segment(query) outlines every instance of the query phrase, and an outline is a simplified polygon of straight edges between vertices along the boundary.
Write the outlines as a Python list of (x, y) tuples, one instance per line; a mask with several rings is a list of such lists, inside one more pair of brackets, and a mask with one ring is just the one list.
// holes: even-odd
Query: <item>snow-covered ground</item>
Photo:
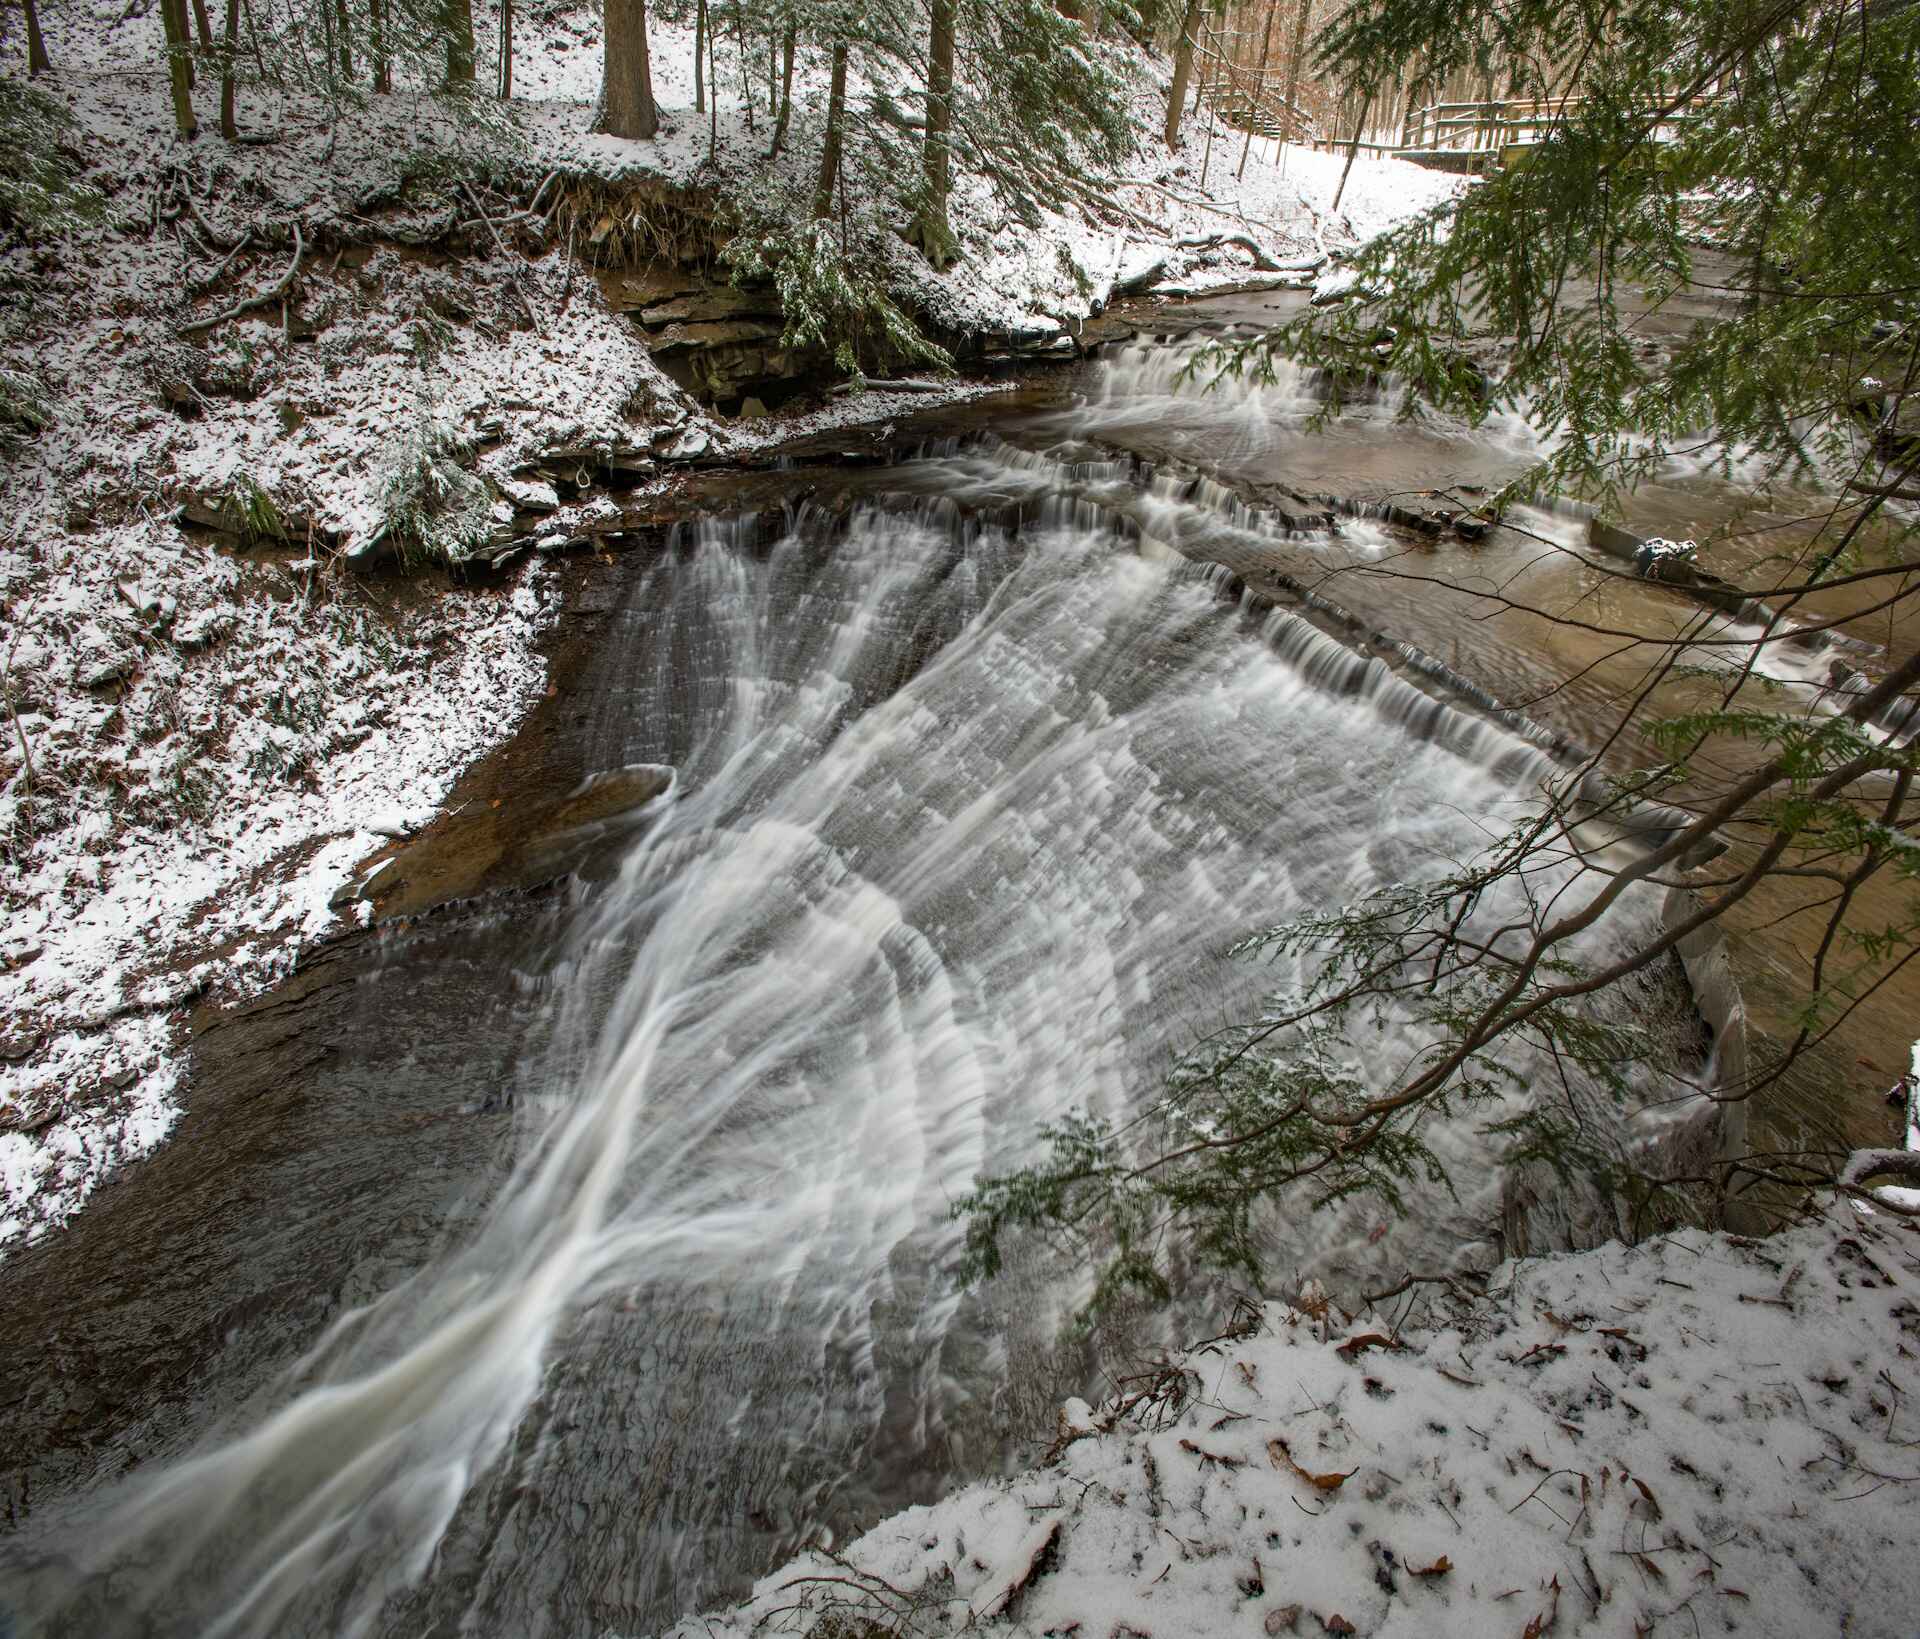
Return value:
[[(463, 768), (511, 732), (545, 684), (537, 638), (557, 592), (539, 559), (480, 585), (395, 595), (361, 579), (354, 558), (380, 542), (397, 493), (432, 460), (473, 474), (471, 529), (508, 531), (552, 507), (539, 532), (561, 541), (581, 518), (535, 469), (556, 452), (615, 448), (668, 461), (923, 408), (933, 396), (873, 394), (750, 424), (711, 421), (674, 387), (569, 248), (472, 191), (407, 193), (409, 181), (446, 174), (477, 137), (428, 97), (403, 93), (355, 107), (243, 88), (242, 129), (270, 140), (232, 147), (212, 130), (213, 92), (201, 85), (202, 139), (176, 143), (159, 63), (160, 15), (111, 3), (44, 7), (55, 72), (35, 83), (66, 107), (101, 214), (62, 245), (8, 249), (7, 268), (38, 300), (0, 344), (0, 364), (32, 367), (49, 388), (50, 427), (0, 455), (0, 654), (7, 697), (0, 771), (0, 1246), (61, 1224), (110, 1170), (161, 1141), (181, 1108), (181, 1019), (191, 998), (257, 991), (346, 915), (328, 904), (355, 864), (389, 831), (425, 823)], [(951, 330), (1037, 338), (1067, 330), (1148, 268), (1189, 288), (1244, 278), (1254, 260), (1243, 245), (1179, 243), (1246, 235), (1270, 261), (1309, 263), (1449, 194), (1456, 182), (1395, 163), (1357, 163), (1337, 221), (1329, 214), (1340, 158), (1257, 148), (1238, 184), (1239, 136), (1191, 120), (1177, 156), (1157, 140), (1166, 65), (1118, 45), (1132, 59), (1138, 144), (1099, 217), (1048, 211), (1039, 230), (1013, 221), (983, 182), (962, 178), (952, 211), (964, 258), (941, 275), (885, 233), (895, 292)], [(590, 134), (600, 64), (597, 7), (522, 20), (513, 119), (498, 163), (529, 178), (560, 170), (747, 185), (762, 165), (767, 121), (751, 131), (724, 54), (717, 124), (691, 111), (691, 30), (656, 23), (652, 33), (663, 137), (631, 144)], [(814, 166), (824, 61), (802, 51), (790, 169)], [(251, 510), (268, 539), (243, 555), (181, 525)], [(300, 297), (222, 317), (236, 301), (269, 293), (291, 268)]]
[(1763, 1241), (1693, 1232), (1499, 1268), (1483, 1294), (1422, 1285), (1349, 1315), (1316, 1287), (1133, 1383), (1100, 1411), (1069, 1401), (1050, 1461), (1010, 1481), (981, 1483), (887, 1520), (840, 1552), (811, 1552), (765, 1578), (741, 1608), (681, 1622), (675, 1639), (800, 1632), (929, 1635), (959, 1631), (1113, 1639), (1350, 1634), (1376, 1639), (1569, 1635), (1911, 1635), (1920, 1591), (1920, 1225), (1835, 1202), (1802, 1224)]

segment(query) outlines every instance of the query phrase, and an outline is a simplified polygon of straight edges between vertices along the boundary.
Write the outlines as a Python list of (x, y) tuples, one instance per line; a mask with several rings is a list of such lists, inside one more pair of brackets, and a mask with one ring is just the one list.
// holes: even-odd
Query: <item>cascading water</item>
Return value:
[[(947, 1209), (979, 1171), (1022, 1160), (1036, 1124), (1076, 1106), (1126, 1112), (1154, 1096), (1171, 1056), (1286, 977), (1221, 954), (1244, 931), (1466, 858), (1523, 806), (1546, 760), (1525, 742), (1456, 714), (1287, 613), (1250, 616), (1202, 569), (1137, 551), (1084, 501), (1031, 508), (1023, 528), (983, 524), (946, 502), (800, 517), (763, 548), (755, 529), (707, 524), (656, 560), (635, 589), (603, 672), (595, 731), (601, 765), (666, 764), (676, 771), (610, 880), (583, 891), (537, 1051), (518, 1073), (519, 1164), (469, 1245), (332, 1326), (266, 1419), (63, 1520), (14, 1589), (31, 1631), (187, 1633), (640, 1633), (727, 1594), (800, 1542), (994, 1465), (1097, 1366), (1059, 1332), (1081, 1289), (1034, 1247), (992, 1287), (962, 1295), (947, 1277), (959, 1237)], [(1501, 1184), (1491, 1151), (1464, 1123), (1434, 1135), (1459, 1187), (1389, 1227), (1361, 1211), (1295, 1217), (1280, 1229), (1274, 1271), (1428, 1265), (1432, 1246), (1489, 1250)], [(1392, 1032), (1365, 1050), (1391, 1076), (1416, 1039)]]

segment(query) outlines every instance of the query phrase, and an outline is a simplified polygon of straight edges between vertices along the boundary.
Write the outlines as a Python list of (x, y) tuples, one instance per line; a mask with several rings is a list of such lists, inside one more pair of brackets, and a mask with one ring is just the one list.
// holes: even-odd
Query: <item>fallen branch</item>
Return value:
[(186, 335), (209, 329), (254, 309), (269, 305), (287, 294), (298, 272), (304, 253), (304, 239), (297, 219), (293, 222), (294, 250), (288, 267), (279, 280), (266, 291), (246, 299), (207, 319), (191, 321), (180, 326), (180, 333)]
[[(1283, 271), (1282, 267), (1250, 236), (1242, 234), (1217, 234), (1202, 238), (1176, 241), (1176, 248), (1183, 250), (1211, 250), (1226, 246), (1236, 246), (1246, 250), (1252, 257), (1256, 269), (1267, 272)], [(1305, 271), (1300, 269), (1289, 269), (1288, 271)]]
[(838, 396), (862, 390), (872, 390), (913, 393), (933, 393), (945, 390), (949, 382), (903, 378), (899, 379), (864, 379), (847, 381), (835, 384), (828, 388), (828, 396)]

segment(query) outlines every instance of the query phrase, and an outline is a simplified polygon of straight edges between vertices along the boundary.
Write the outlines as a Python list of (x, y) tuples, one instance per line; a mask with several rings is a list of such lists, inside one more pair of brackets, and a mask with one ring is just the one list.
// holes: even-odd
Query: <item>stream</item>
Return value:
[[(1216, 1329), (1228, 1294), (1199, 1281), (1176, 1309), (1074, 1328), (1088, 1273), (1033, 1242), (985, 1287), (956, 1288), (954, 1201), (980, 1172), (1020, 1163), (1039, 1124), (1078, 1108), (1125, 1116), (1153, 1101), (1179, 1052), (1301, 975), (1225, 955), (1247, 931), (1463, 861), (1524, 811), (1549, 751), (1291, 608), (1240, 595), (1276, 577), (1313, 586), (1563, 735), (1588, 739), (1623, 682), (1596, 640), (1436, 597), (1428, 575), (1528, 590), (1534, 605), (1585, 599), (1663, 631), (1688, 614), (1669, 593), (1582, 581), (1570, 520), (1543, 511), (1479, 544), (1422, 545), (1364, 515), (1283, 526), (1258, 501), (1330, 491), (1361, 500), (1499, 480), (1537, 455), (1523, 427), (1394, 429), (1390, 402), (1311, 431), (1312, 384), (1293, 377), (1204, 397), (1182, 374), (1191, 337), (1116, 346), (1057, 384), (930, 415), (895, 433), (896, 464), (857, 475), (796, 469), (778, 506), (723, 503), (581, 575), (575, 605), (590, 612), (542, 743), (490, 775), (511, 798), (621, 771), (645, 799), (553, 838), (540, 883), (466, 898), (326, 948), (270, 998), (203, 1022), (192, 1105), (176, 1136), (59, 1234), (0, 1265), (0, 1347), (30, 1370), (8, 1390), (1, 1604), (22, 1634), (642, 1634), (738, 1593), (788, 1554), (1044, 1450), (1062, 1397), (1092, 1395), (1165, 1344)], [(1447, 1257), (1487, 1265), (1509, 1245), (1515, 1194), (1478, 1114), (1434, 1130), (1458, 1193), (1420, 1196), (1405, 1218), (1282, 1203), (1266, 1225), (1275, 1288), (1309, 1272), (1343, 1284)], [(1570, 1092), (1620, 1153), (1655, 1160), (1683, 1129), (1700, 1043), (1676, 968), (1608, 1004), (1659, 1021), (1673, 1052), (1644, 1070), (1631, 1108)], [(1688, 534), (1740, 507), (1726, 477), (1680, 473), (1628, 522)], [(1349, 1045), (1357, 1071), (1390, 1076), (1418, 1044), (1410, 1022), (1390, 1017)], [(1572, 1198), (1539, 1217), (1535, 1232), (1564, 1242), (1614, 1233), (1609, 1203)], [(1659, 914), (1655, 892), (1629, 898), (1582, 953), (1596, 959)], [(1271, 317), (1271, 298), (1201, 306), (1220, 325)]]

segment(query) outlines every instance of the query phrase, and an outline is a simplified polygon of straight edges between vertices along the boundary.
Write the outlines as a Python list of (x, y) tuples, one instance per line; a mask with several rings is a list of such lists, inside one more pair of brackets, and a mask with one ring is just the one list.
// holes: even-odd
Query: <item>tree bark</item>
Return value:
[(782, 62), (777, 121), (768, 158), (778, 157), (789, 129), (791, 111), (791, 94), (797, 44), (797, 24), (789, 22), (782, 44)]
[(475, 78), (475, 52), (471, 0), (443, 0), (442, 23), (446, 39), (446, 84), (450, 87), (460, 84), (471, 84)]
[(607, 134), (636, 139), (651, 139), (657, 134), (659, 122), (651, 83), (645, 0), (605, 0), (606, 21), (601, 106), (595, 129)]
[(831, 216), (833, 188), (841, 166), (848, 46), (845, 41), (837, 41), (833, 49), (826, 131), (816, 189), (813, 214), (817, 220)]
[(392, 88), (390, 59), (388, 54), (385, 30), (386, 16), (386, 0), (369, 0), (370, 38), (370, 53), (372, 61), (372, 89), (377, 94), (390, 93)]
[(353, 63), (350, 20), (347, 0), (336, 0), (336, 23), (337, 27), (340, 70), (344, 81), (351, 85), (353, 78)]
[(708, 22), (707, 0), (697, 0), (696, 11), (696, 28), (693, 57), (695, 100), (696, 112), (706, 112), (706, 102), (704, 62)]
[(1202, 14), (1201, 0), (1188, 0), (1175, 53), (1173, 81), (1169, 92), (1164, 137), (1169, 150), (1177, 149), (1182, 114), (1188, 82), (1191, 77), (1194, 49)]
[(204, 50), (211, 51), (214, 46), (210, 20), (205, 0), (192, 0), (192, 8), (199, 46)]
[(936, 269), (943, 270), (953, 262), (956, 250), (948, 216), (948, 200), (951, 184), (951, 138), (956, 12), (955, 0), (932, 0), (923, 151), (923, 196), (910, 237)]
[(226, 0), (223, 36), (220, 49), (221, 76), (219, 126), (222, 137), (229, 141), (236, 141), (239, 135), (237, 122), (235, 66), (238, 38), (240, 0)]
[(39, 24), (36, 0), (23, 0), (28, 48), (28, 73), (30, 78), (52, 69)]
[(513, 0), (500, 0), (500, 23), (499, 66), (497, 80), (498, 95), (504, 100), (510, 100), (512, 95), (513, 41)]
[(171, 95), (178, 134), (182, 140), (192, 140), (198, 135), (198, 125), (192, 102), (192, 86), (185, 21), (184, 0), (160, 0)]

